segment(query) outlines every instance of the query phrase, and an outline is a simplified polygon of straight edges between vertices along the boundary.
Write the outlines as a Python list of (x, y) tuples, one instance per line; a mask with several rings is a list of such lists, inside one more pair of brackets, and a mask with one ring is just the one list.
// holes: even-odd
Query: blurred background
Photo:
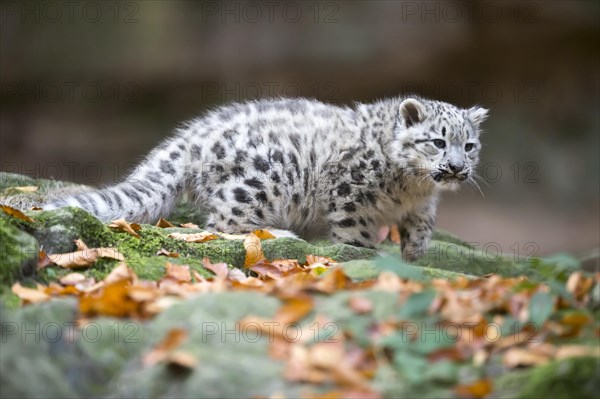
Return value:
[(444, 196), (439, 212), (439, 226), (493, 252), (500, 250), (521, 258), (563, 251), (579, 253), (599, 246), (600, 3), (593, 1), (277, 1), (156, 1), (4, 1), (0, 3), (1, 171), (100, 185), (117, 181), (178, 124), (224, 102), (275, 96), (304, 96), (341, 104), (414, 93), (464, 106), (480, 104), (491, 109), (486, 128), (480, 173), (487, 181), (482, 193), (469, 188)]

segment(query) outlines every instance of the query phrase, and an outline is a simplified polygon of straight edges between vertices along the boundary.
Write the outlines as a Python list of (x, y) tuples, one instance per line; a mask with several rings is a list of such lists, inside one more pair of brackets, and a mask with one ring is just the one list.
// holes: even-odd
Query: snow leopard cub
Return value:
[(487, 110), (480, 107), (460, 109), (450, 104), (416, 97), (404, 98), (399, 97), (368, 104), (357, 103), (352, 107), (335, 106), (308, 99), (286, 99), (264, 100), (223, 106), (178, 128), (173, 136), (155, 148), (124, 182), (94, 192), (84, 193), (48, 203), (44, 208), (51, 209), (63, 206), (82, 207), (105, 222), (123, 217), (132, 222), (151, 222), (168, 214), (181, 190), (191, 190), (199, 207), (208, 210), (207, 228), (230, 233), (244, 233), (259, 228), (284, 229), (308, 239), (325, 236), (336, 242), (371, 247), (376, 243), (379, 227), (396, 222), (401, 226), (403, 254), (410, 261), (422, 255), (431, 236), (439, 191), (456, 189), (460, 183), (471, 179), (478, 160), (480, 125), (487, 117)]

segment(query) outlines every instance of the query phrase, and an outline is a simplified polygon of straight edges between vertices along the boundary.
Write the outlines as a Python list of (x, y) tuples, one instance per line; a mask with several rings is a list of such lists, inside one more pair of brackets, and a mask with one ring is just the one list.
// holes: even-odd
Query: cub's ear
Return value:
[(467, 110), (468, 116), (471, 121), (475, 127), (479, 127), (481, 123), (482, 123), (487, 119), (489, 110), (478, 106), (473, 106), (475, 107), (472, 107)]
[(416, 124), (424, 121), (427, 116), (425, 107), (422, 103), (417, 100), (412, 98), (408, 98), (400, 104), (400, 114), (402, 117), (407, 128)]

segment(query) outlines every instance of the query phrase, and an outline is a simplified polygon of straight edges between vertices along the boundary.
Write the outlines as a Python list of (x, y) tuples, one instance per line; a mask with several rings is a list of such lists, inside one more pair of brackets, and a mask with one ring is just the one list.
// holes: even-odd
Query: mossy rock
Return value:
[(0, 217), (0, 294), (4, 293), (16, 280), (24, 277), (33, 275), (36, 269), (38, 258), (39, 248), (37, 240), (26, 232), (22, 231), (8, 223), (6, 217)]
[(566, 399), (570, 398), (591, 399), (597, 398), (600, 391), (600, 360), (595, 357), (575, 357), (552, 362), (530, 369), (513, 371), (498, 378), (494, 385), (495, 389), (490, 398), (516, 398), (520, 399), (547, 398)]

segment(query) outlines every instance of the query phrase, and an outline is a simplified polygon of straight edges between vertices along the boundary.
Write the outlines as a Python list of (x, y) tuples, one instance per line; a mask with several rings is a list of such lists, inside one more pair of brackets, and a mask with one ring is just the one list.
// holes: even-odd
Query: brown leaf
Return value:
[(174, 258), (178, 258), (179, 256), (179, 254), (175, 252), (171, 252), (163, 248), (161, 248), (158, 252), (157, 250), (156, 256), (164, 256)]
[(203, 267), (211, 271), (216, 274), (217, 277), (225, 279), (228, 275), (229, 271), (228, 266), (226, 263), (220, 263), (214, 264), (210, 262), (209, 258), (204, 258), (203, 261)]
[(113, 268), (109, 274), (105, 277), (104, 281), (106, 284), (110, 284), (119, 281), (123, 280), (131, 282), (135, 282), (137, 279), (137, 277), (131, 268), (130, 268), (124, 263), (120, 263)]
[(114, 220), (107, 226), (110, 228), (125, 232), (137, 238), (140, 238), (140, 235), (136, 232), (141, 230), (140, 225), (135, 223), (129, 224), (125, 219), (121, 218), (121, 219)]
[(193, 223), (183, 223), (179, 225), (184, 228), (190, 228), (199, 229), (199, 226)]
[(129, 296), (129, 288), (131, 283), (127, 280), (121, 280), (105, 285), (97, 291), (80, 298), (79, 309), (82, 314), (88, 316), (101, 315), (119, 317), (133, 317), (141, 315), (141, 303), (136, 301)]
[(124, 256), (116, 250), (112, 248), (95, 248), (93, 249), (89, 249), (81, 250), (70, 253), (48, 255), (48, 258), (54, 263), (62, 267), (72, 269), (89, 267), (99, 258), (108, 258), (115, 259), (120, 261), (124, 261)]
[(275, 316), (275, 321), (284, 324), (289, 324), (294, 323), (303, 318), (309, 313), (311, 312), (314, 306), (312, 298), (308, 297), (299, 297), (295, 298), (291, 298), (285, 301), (282, 307), (280, 307)]
[(17, 281), (11, 288), (12, 292), (16, 295), (22, 300), (27, 303), (37, 303), (42, 302), (47, 300), (51, 297), (43, 291), (36, 289), (29, 288), (21, 286)]
[(457, 395), (462, 398), (484, 398), (492, 392), (492, 381), (486, 378), (477, 381), (471, 384), (463, 385), (459, 385), (455, 387), (455, 391)]
[(503, 357), (503, 364), (509, 368), (513, 368), (519, 366), (528, 366), (537, 365), (545, 363), (550, 360), (550, 357), (544, 354), (537, 353), (530, 349), (521, 348), (513, 347), (506, 351)]
[(176, 328), (168, 331), (168, 332), (164, 339), (155, 345), (155, 347), (149, 352), (144, 355), (142, 359), (142, 364), (146, 367), (152, 366), (167, 359), (169, 353), (179, 346), (187, 338), (188, 334), (186, 330), (180, 328)]
[(329, 266), (336, 263), (336, 261), (328, 257), (313, 255), (306, 255), (306, 265), (310, 266), (311, 265), (318, 263), (320, 263), (326, 266)]
[(170, 278), (176, 281), (181, 282), (191, 282), (191, 276), (190, 269), (188, 265), (179, 265), (167, 262), (165, 267), (166, 267), (165, 277)]
[(340, 267), (336, 267), (331, 269), (330, 269), (328, 273), (322, 276), (313, 286), (313, 288), (319, 291), (330, 294), (338, 290), (346, 288), (349, 282), (349, 280)]
[(202, 231), (204, 232), (190, 234), (184, 233), (172, 233), (167, 236), (177, 240), (180, 240), (193, 243), (201, 243), (217, 239), (220, 237), (215, 234), (211, 233), (207, 231)]
[(70, 273), (59, 279), (60, 283), (64, 285), (73, 286), (86, 280), (86, 278), (83, 274), (79, 273)]
[(266, 277), (274, 279), (278, 279), (282, 277), (284, 273), (281, 268), (274, 265), (266, 261), (262, 261), (248, 268), (252, 271), (256, 272), (259, 276)]
[(37, 270), (43, 269), (44, 268), (51, 264), (52, 264), (52, 262), (48, 257), (45, 251), (44, 250), (40, 250), (38, 254), (38, 259)]
[(175, 227), (173, 224), (166, 220), (162, 218), (160, 218), (156, 224), (155, 227), (166, 228)]
[(257, 229), (259, 230), (254, 230), (252, 233), (262, 240), (271, 239), (277, 238), (274, 235), (267, 230), (261, 229)]
[(26, 222), (30, 223), (34, 222), (34, 220), (26, 215), (22, 212), (21, 211), (11, 207), (4, 205), (0, 205), (0, 209), (7, 215)]
[(245, 260), (244, 267), (249, 267), (254, 265), (257, 263), (266, 259), (263, 252), (260, 239), (259, 237), (253, 234), (249, 234), (245, 239), (243, 244), (246, 250), (246, 256)]
[(75, 240), (74, 240), (77, 250), (81, 251), (89, 249), (89, 248), (81, 239), (77, 239)]

